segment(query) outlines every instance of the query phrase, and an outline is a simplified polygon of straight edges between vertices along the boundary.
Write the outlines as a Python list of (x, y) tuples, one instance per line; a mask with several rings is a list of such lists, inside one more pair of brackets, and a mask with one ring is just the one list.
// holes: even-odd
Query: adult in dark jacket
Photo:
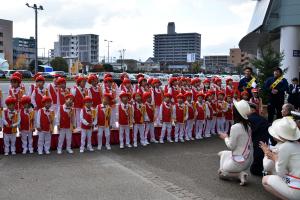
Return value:
[(257, 104), (249, 103), (251, 109), (251, 113), (248, 117), (249, 120), (251, 125), (252, 131), (252, 139), (254, 152), (253, 153), (253, 162), (250, 168), (250, 172), (254, 175), (258, 176), (262, 176), (263, 174), (263, 163), (264, 153), (259, 146), (259, 142), (262, 141), (265, 143), (268, 143), (270, 136), (268, 130), (269, 126), (270, 126), (267, 120), (256, 112), (256, 108)]
[(289, 94), (288, 101), (290, 104), (294, 105), (295, 109), (299, 109), (300, 107), (300, 87), (298, 78), (293, 78), (292, 80), (292, 84), (289, 85), (288, 94)]
[(269, 78), (265, 81), (264, 88), (264, 89), (268, 94), (268, 119), (269, 123), (273, 123), (275, 113), (276, 113), (277, 119), (282, 118), (281, 111), (283, 104), (284, 104), (285, 94), (288, 90), (288, 84), (287, 80), (283, 77), (283, 72), (279, 67), (274, 70), (274, 76)]
[(249, 98), (253, 97), (252, 96), (252, 94), (251, 90), (257, 86), (257, 82), (254, 76), (253, 75), (253, 69), (250, 67), (245, 67), (244, 70), (244, 75), (245, 77), (241, 79), (238, 86), (238, 90), (241, 92), (246, 91), (248, 92), (250, 96)]

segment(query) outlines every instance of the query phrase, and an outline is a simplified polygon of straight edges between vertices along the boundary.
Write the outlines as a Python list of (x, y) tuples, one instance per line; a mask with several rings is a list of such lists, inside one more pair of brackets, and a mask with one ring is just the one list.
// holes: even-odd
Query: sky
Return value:
[(149, 57), (153, 57), (153, 34), (166, 34), (168, 22), (175, 22), (177, 33), (192, 32), (197, 32), (202, 35), (201, 56), (210, 55), (214, 55), (229, 54), (229, 48), (238, 47), (239, 40), (246, 34), (253, 12), (255, 5), (255, 1), (251, 0), (1, 0), (0, 14), (0, 18), (13, 21), (13, 37), (27, 37), (34, 36), (34, 11), (25, 6), (27, 2), (31, 5), (35, 3), (44, 7), (44, 10), (39, 12), (38, 22), (39, 28), (39, 56), (41, 56), (55, 45), (52, 44), (58, 40), (58, 35), (71, 34), (86, 34), (90, 33), (99, 35), (99, 57), (107, 56), (107, 44), (104, 39), (111, 40), (110, 55), (117, 58), (120, 56), (119, 49), (126, 49), (125, 58), (131, 58), (144, 61)]

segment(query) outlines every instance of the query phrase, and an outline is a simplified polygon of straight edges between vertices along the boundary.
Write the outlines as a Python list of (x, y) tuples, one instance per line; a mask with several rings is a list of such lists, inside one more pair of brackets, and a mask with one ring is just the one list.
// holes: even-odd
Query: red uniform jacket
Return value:
[(176, 117), (175, 117), (176, 119), (176, 123), (181, 123), (181, 124), (185, 122), (186, 110), (186, 106), (184, 104), (180, 105), (177, 102), (175, 106), (176, 111), (175, 113)]
[(108, 127), (110, 123), (111, 108), (108, 106), (105, 107), (105, 106), (101, 104), (97, 106), (97, 125), (101, 127)]
[(188, 115), (188, 120), (193, 120), (195, 117), (195, 111), (193, 102), (190, 103), (186, 102)]
[(70, 89), (69, 88), (61, 89), (61, 87), (58, 91), (58, 97), (59, 101), (58, 104), (61, 105), (65, 104), (65, 96), (70, 93)]
[(14, 118), (18, 116), (16, 110), (11, 113), (12, 114), (12, 118), (9, 117), (9, 112), (11, 112), (7, 109), (5, 109), (4, 112), (4, 116), (3, 116), (8, 124), (8, 126), (4, 125), (3, 126), (3, 133), (8, 134), (13, 134), (17, 133), (17, 129), (15, 128), (7, 127), (13, 125), (15, 123), (16, 123), (17, 118), (15, 121)]
[(95, 88), (94, 87), (90, 87), (89, 90), (90, 97), (91, 97), (93, 101), (93, 105), (91, 105), (95, 108), (102, 103), (102, 94), (100, 86), (99, 86)]
[(121, 106), (123, 105), (121, 103), (118, 107), (119, 115), (119, 124), (122, 125), (130, 125), (130, 120), (132, 113), (130, 112), (132, 112), (130, 108), (130, 105), (129, 104)]
[(84, 106), (83, 101), (84, 97), (87, 95), (87, 91), (85, 87), (82, 92), (82, 90), (81, 90), (76, 86), (74, 86), (75, 92), (76, 90), (74, 97), (75, 97), (74, 100), (74, 108), (83, 108), (83, 104)]
[(164, 124), (164, 122), (167, 123), (171, 123), (172, 121), (172, 105), (170, 104), (167, 105), (164, 101), (164, 103), (162, 103), (161, 108), (161, 119)]
[(148, 117), (147, 122), (152, 123), (154, 122), (154, 109), (153, 105), (146, 102), (145, 105), (146, 109), (146, 113), (147, 117)]
[(198, 102), (196, 104), (196, 109), (197, 113), (196, 120), (204, 120), (205, 118), (205, 109), (204, 105), (203, 105)]
[(145, 106), (142, 104), (134, 103), (133, 107), (134, 113), (134, 123), (137, 124), (143, 124), (144, 122)]
[(58, 88), (52, 83), (50, 84), (49, 85), (49, 92), (52, 99), (52, 103), (55, 104), (57, 104), (57, 92)]
[(226, 113), (225, 111), (225, 119), (228, 120), (233, 120), (233, 103), (229, 103), (231, 104), (228, 104), (228, 109)]
[(61, 105), (59, 110), (60, 114), (60, 119), (59, 124), (60, 128), (69, 129), (71, 128), (71, 124), (73, 116), (72, 116), (74, 112), (73, 111), (71, 108), (70, 110), (66, 112), (63, 105)]
[[(90, 124), (94, 123), (93, 122), (92, 110), (90, 111), (86, 111), (88, 110), (84, 107), (83, 109), (82, 107), (83, 115), (83, 119), (84, 119)], [(86, 125), (82, 123), (81, 124), (81, 128), (87, 130), (91, 129), (92, 127), (93, 126)]]
[(154, 88), (152, 91), (153, 91), (153, 97), (155, 105), (156, 106), (160, 106), (162, 104), (163, 96), (161, 89)]
[(33, 130), (34, 120), (34, 111), (30, 109), (31, 110), (25, 110), (23, 107), (20, 111), (20, 125), (19, 130), (22, 131), (31, 131)]
[(48, 112), (50, 113), (46, 113), (44, 109), (40, 109), (40, 119), (36, 119), (39, 120), (40, 120), (40, 127), (41, 131), (49, 132), (51, 129), (51, 124), (53, 124), (53, 121), (51, 121), (51, 111)]

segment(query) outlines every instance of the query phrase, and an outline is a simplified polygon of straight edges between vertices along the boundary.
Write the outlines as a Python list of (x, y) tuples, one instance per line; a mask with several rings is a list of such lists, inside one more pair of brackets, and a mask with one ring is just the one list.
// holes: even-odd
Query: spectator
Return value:
[(292, 80), (292, 84), (289, 85), (288, 94), (289, 94), (288, 101), (290, 104), (294, 105), (295, 109), (299, 110), (298, 109), (300, 108), (300, 87), (298, 78), (293, 78)]
[(268, 119), (269, 123), (272, 123), (274, 118), (275, 113), (276, 113), (277, 119), (282, 118), (281, 110), (284, 103), (285, 93), (288, 89), (288, 84), (287, 80), (283, 77), (283, 72), (278, 66), (274, 71), (274, 76), (267, 79), (264, 85), (264, 89), (268, 94), (269, 95), (268, 100), (269, 100), (268, 105)]
[(253, 75), (253, 69), (251, 67), (247, 67), (245, 68), (244, 69), (244, 75), (245, 77), (241, 79), (238, 86), (238, 90), (241, 92), (246, 91), (249, 93), (249, 98), (253, 97), (252, 96), (252, 94), (251, 89), (256, 88), (257, 84), (256, 79)]
[(292, 117), (293, 115), (292, 116), (292, 111), (295, 111), (295, 107), (291, 104), (289, 103), (287, 103), (282, 106), (281, 115), (284, 117)]

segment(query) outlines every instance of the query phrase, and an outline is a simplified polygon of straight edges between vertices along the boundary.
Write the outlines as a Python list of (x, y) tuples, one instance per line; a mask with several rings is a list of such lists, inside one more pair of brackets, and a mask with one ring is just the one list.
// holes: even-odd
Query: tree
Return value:
[(55, 57), (50, 63), (50, 64), (53, 68), (54, 71), (61, 71), (68, 72), (68, 64), (66, 60), (64, 58), (60, 57)]
[(109, 64), (105, 64), (103, 65), (104, 71), (109, 72), (113, 72), (113, 66)]
[[(29, 65), (28, 70), (32, 72), (35, 72), (35, 60), (32, 60)], [(43, 65), (42, 61), (38, 60), (38, 65)], [(42, 71), (40, 70), (39, 69), (38, 67), (38, 70), (39, 71)]]
[[(273, 72), (276, 67), (280, 67), (282, 61), (284, 57), (284, 53), (279, 53), (274, 50), (271, 45), (267, 45), (267, 47), (265, 48), (260, 48), (261, 50), (261, 58), (255, 58), (249, 61), (254, 66), (255, 66), (258, 71), (258, 83), (261, 88), (263, 87), (264, 83), (269, 77), (273, 76)], [(261, 93), (263, 103), (267, 103), (268, 93), (264, 90), (262, 90)]]
[(27, 60), (27, 56), (25, 54), (22, 54), (18, 55), (18, 56), (16, 60), (15, 67), (15, 69), (26, 69)]
[(193, 62), (191, 66), (192, 70), (192, 73), (199, 73), (200, 71), (200, 64), (198, 62), (194, 62), (194, 64)]

